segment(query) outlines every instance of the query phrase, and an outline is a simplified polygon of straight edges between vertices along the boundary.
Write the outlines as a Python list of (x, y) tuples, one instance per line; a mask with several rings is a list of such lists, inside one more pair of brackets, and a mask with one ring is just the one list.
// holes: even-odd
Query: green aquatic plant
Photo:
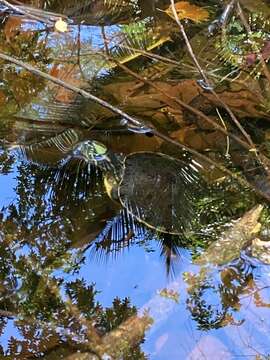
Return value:
[(249, 14), (247, 18), (248, 25), (252, 31), (248, 32), (241, 19), (237, 16), (233, 16), (229, 23), (224, 26), (216, 46), (220, 57), (225, 63), (233, 68), (243, 69), (258, 77), (261, 75), (261, 68), (259, 62), (259, 55), (260, 53), (266, 62), (270, 56), (269, 46), (270, 36), (270, 20), (266, 19), (263, 14), (257, 13)]
[[(140, 50), (150, 51), (153, 49), (157, 48), (166, 42), (170, 40), (170, 36), (168, 31), (164, 27), (162, 28), (154, 25), (152, 21), (148, 19), (134, 23), (126, 24), (119, 26), (120, 31), (113, 40), (116, 42), (115, 46), (112, 46), (109, 52), (112, 59), (118, 62), (123, 63), (127, 63), (131, 61), (140, 56), (140, 52), (136, 51), (137, 50), (142, 51)], [(113, 66), (117, 66), (117, 63), (111, 65)]]

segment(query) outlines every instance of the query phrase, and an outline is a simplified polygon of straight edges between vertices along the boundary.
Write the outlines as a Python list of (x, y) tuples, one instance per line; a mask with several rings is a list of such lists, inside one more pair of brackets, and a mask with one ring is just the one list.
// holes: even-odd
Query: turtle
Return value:
[(139, 222), (158, 232), (176, 235), (183, 235), (190, 226), (194, 217), (194, 205), (198, 192), (202, 187), (202, 180), (199, 174), (199, 169), (195, 162), (186, 162), (161, 152), (141, 151), (131, 153), (126, 155), (122, 154), (117, 154), (108, 149), (106, 145), (94, 139), (82, 140), (75, 129), (69, 129), (59, 134), (33, 144), (10, 147), (13, 149), (19, 147), (20, 153), (30, 161), (45, 158), (49, 161), (49, 151), (57, 158), (61, 154), (63, 158), (53, 165), (59, 167), (66, 166), (74, 163), (81, 167), (83, 162), (88, 168), (93, 165), (102, 170), (104, 186), (109, 197), (120, 204), (131, 215)]
[(182, 235), (186, 232), (190, 225), (194, 216), (194, 202), (201, 184), (198, 168), (192, 162), (191, 164), (160, 152), (142, 151), (134, 152), (127, 155), (118, 155), (109, 150), (103, 143), (95, 140), (86, 140), (76, 145), (73, 150), (71, 157), (83, 159), (86, 163), (95, 165), (103, 171), (104, 177), (104, 185), (109, 197), (113, 200), (119, 202), (123, 208), (127, 210), (137, 221), (158, 232), (174, 235)]

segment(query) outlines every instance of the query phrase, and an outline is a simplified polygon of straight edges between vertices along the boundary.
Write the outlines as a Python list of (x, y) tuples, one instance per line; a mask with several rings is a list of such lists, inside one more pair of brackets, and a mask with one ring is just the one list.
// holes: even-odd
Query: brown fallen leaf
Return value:
[[(78, 65), (70, 64), (65, 64), (64, 66), (60, 65), (54, 65), (50, 71), (50, 75), (54, 76), (63, 81), (67, 82), (67, 83), (75, 86), (80, 87), (84, 84), (83, 83), (82, 79), (80, 79), (80, 71)], [(53, 85), (54, 88), (57, 88), (57, 91), (54, 100), (57, 101), (64, 103), (71, 103), (77, 95), (75, 93), (71, 91), (66, 89), (66, 88)]]
[[(207, 21), (209, 18), (209, 12), (205, 9), (201, 7), (191, 4), (187, 1), (181, 1), (174, 4), (177, 14), (177, 15), (180, 20), (184, 19), (188, 19), (193, 21), (197, 23), (204, 21)], [(173, 11), (172, 4), (165, 12), (171, 17), (174, 19), (175, 17)]]
[(9, 17), (5, 24), (4, 28), (4, 32), (6, 39), (6, 41), (10, 43), (15, 36), (20, 32), (22, 23), (22, 19), (21, 19), (18, 17)]
[(7, 98), (3, 91), (0, 91), (0, 106), (5, 105), (7, 100)]

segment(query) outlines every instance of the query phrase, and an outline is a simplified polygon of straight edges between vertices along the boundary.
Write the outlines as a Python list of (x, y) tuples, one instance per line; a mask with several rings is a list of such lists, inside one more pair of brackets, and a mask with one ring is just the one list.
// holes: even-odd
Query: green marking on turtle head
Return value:
[(84, 158), (87, 162), (91, 162), (95, 163), (101, 161), (105, 159), (108, 151), (107, 147), (103, 144), (97, 141), (93, 140), (86, 140), (88, 141), (84, 141), (77, 145), (75, 149), (74, 150), (74, 155), (77, 156)]
[(93, 141), (93, 144), (94, 150), (97, 155), (97, 156), (101, 156), (106, 154), (107, 152), (107, 147), (103, 144), (99, 142), (95, 141)]

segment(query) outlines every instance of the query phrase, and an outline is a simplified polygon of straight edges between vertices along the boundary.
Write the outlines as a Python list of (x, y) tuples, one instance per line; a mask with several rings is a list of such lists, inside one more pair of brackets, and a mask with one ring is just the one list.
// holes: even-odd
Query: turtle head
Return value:
[(105, 145), (97, 141), (93, 140), (86, 140), (76, 145), (76, 146), (73, 150), (73, 156), (84, 161), (88, 164), (92, 164), (98, 167), (105, 172), (104, 181), (105, 188), (109, 197), (113, 200), (118, 200), (118, 186), (122, 175), (123, 167), (123, 156), (114, 154), (113, 152), (109, 151)]
[(92, 163), (97, 165), (99, 162), (106, 161), (108, 157), (108, 155), (107, 157), (108, 151), (107, 147), (103, 144), (97, 141), (93, 140), (88, 140), (78, 143), (73, 151), (74, 158), (75, 157), (80, 158), (87, 162), (88, 163)]
[(77, 144), (73, 151), (73, 157), (78, 158), (84, 160), (88, 164), (92, 164), (98, 167), (107, 173), (108, 172), (113, 174), (117, 178), (119, 177), (119, 173), (121, 173), (121, 158), (117, 156), (110, 151), (108, 149), (104, 144), (95, 140), (87, 140)]

